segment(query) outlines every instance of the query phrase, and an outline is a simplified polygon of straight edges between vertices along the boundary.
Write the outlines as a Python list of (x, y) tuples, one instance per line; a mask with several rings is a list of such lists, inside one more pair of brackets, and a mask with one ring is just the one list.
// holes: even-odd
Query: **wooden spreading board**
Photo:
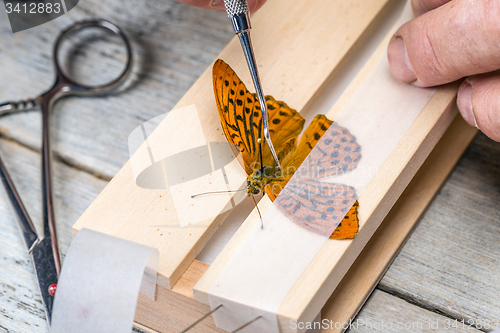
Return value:
[[(271, 2), (252, 18), (252, 36), (262, 78), (267, 88), (266, 93), (286, 102), (300, 112), (312, 99), (323, 83), (356, 45), (362, 34), (380, 19), (392, 0), (378, 0), (374, 1), (360, 0), (347, 4), (341, 0), (307, 3), (298, 1), (292, 7), (289, 0), (280, 0)], [(173, 220), (175, 212), (165, 190), (140, 189), (135, 185), (130, 162), (128, 162), (73, 227), (75, 231), (85, 227), (158, 248), (162, 257), (159, 269), (158, 284), (170, 289), (180, 277), (221, 223), (223, 218), (218, 219), (207, 228), (174, 229), (163, 232), (149, 226), (166, 224), (166, 221)], [(212, 90), (212, 75), (210, 66), (174, 108), (196, 105), (207, 142), (224, 142)], [(247, 86), (251, 87), (251, 79), (238, 40), (234, 38), (219, 56), (231, 65)], [(330, 22), (339, 22), (338, 26), (332, 26)], [(328, 16), (320, 15), (325, 12), (332, 13)], [(275, 33), (269, 34), (270, 28)], [(340, 39), (336, 36), (346, 36)]]
[[(477, 132), (475, 128), (469, 127), (459, 114), (391, 210), (328, 300), (322, 309), (322, 318), (326, 318), (335, 322), (344, 323), (354, 318), (418, 223), (420, 218)], [(135, 321), (135, 326), (147, 332), (177, 333), (211, 310), (207, 305), (194, 301), (192, 291), (195, 285), (207, 270), (208, 265), (195, 260), (171, 291), (158, 286), (157, 300), (154, 302), (144, 295), (140, 294)], [(213, 320), (210, 316), (191, 331), (200, 333), (223, 332), (215, 327)], [(327, 329), (321, 333), (340, 333), (345, 329)]]
[[(161, 255), (158, 284), (158, 303), (151, 304), (141, 299), (136, 322), (155, 330), (167, 331), (173, 329), (172, 323), (165, 324), (161, 318), (169, 320), (175, 318), (180, 330), (208, 310), (207, 306), (199, 303), (207, 303), (206, 292), (256, 221), (254, 211), (209, 269), (193, 260), (224, 219), (225, 214), (216, 219), (206, 228), (177, 228), (164, 232), (148, 226), (158, 225), (172, 217), (173, 208), (168, 199), (168, 190), (145, 190), (135, 185), (129, 161), (74, 226), (74, 232), (85, 227), (158, 248)], [(362, 40), (363, 34), (381, 18), (392, 1), (358, 1), (347, 4), (341, 1), (290, 4), (287, 0), (275, 0), (253, 19), (255, 28), (253, 35), (257, 56), (265, 85), (271, 87), (265, 91), (300, 111), (311, 101), (324, 82), (337, 72), (339, 67)], [(286, 329), (290, 319), (307, 320), (313, 318), (324, 305), (332, 292), (341, 281), (392, 206), (451, 122), (457, 112), (452, 111), (457, 85), (450, 85), (440, 89), (427, 105), (377, 176), (359, 199), (367, 218), (361, 221), (360, 234), (352, 241), (328, 241), (284, 301), (278, 313), (282, 329)], [(212, 92), (210, 67), (181, 100), (177, 107), (195, 104), (200, 114), (205, 136), (210, 142), (223, 140)], [(370, 74), (384, 50), (381, 46), (328, 116), (332, 119), (352, 97)], [(234, 39), (219, 56), (231, 65), (247, 85), (251, 85), (238, 42)], [(349, 313), (354, 314), (363, 298), (356, 298), (356, 304)], [(447, 175), (452, 165), (443, 166), (442, 174)], [(400, 240), (394, 242), (397, 249), (408, 233), (409, 229)], [(195, 295), (196, 301), (189, 299), (196, 281)], [(459, 147), (452, 157), (458, 158), (462, 151)], [(428, 201), (424, 200), (417, 209), (423, 210)], [(260, 203), (262, 211), (270, 203), (265, 201)], [(154, 311), (163, 301), (170, 304)], [(371, 287), (362, 293), (365, 299)], [(261, 51), (265, 49), (265, 56), (258, 56)], [(426, 196), (431, 198), (434, 192), (430, 191)], [(340, 22), (333, 28), (331, 22)], [(275, 34), (266, 33), (272, 28)], [(276, 13), (281, 13), (277, 22)], [(368, 285), (373, 287), (375, 279)], [(293, 74), (288, 68), (294, 68)]]

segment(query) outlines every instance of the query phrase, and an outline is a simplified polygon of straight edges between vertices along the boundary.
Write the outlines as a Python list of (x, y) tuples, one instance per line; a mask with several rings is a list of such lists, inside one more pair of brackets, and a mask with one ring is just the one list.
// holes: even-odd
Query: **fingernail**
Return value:
[(457, 105), (460, 112), (462, 116), (467, 123), (472, 126), (478, 127), (476, 119), (473, 111), (472, 102), (472, 84), (466, 80), (461, 86), (458, 93), (457, 101)]
[(256, 1), (248, 1), (249, 12), (252, 13), (253, 13), (257, 6), (258, 2)]
[(218, 9), (226, 10), (225, 9), (224, 1), (222, 0), (213, 0), (211, 4), (211, 7)]
[(388, 57), (391, 70), (392, 73), (398, 80), (409, 83), (413, 82), (417, 80), (417, 78), (413, 70), (408, 57), (407, 52), (403, 38), (397, 36), (393, 36), (389, 44), (388, 49)]

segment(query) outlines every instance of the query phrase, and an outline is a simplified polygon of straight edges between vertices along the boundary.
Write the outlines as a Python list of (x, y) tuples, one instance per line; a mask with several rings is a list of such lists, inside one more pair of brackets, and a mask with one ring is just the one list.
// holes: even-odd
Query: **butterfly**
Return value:
[[(315, 232), (327, 235), (335, 239), (353, 238), (357, 233), (359, 227), (357, 198), (354, 188), (341, 184), (329, 183), (317, 180), (350, 171), (356, 167), (361, 157), (361, 147), (357, 144), (354, 136), (346, 129), (334, 123), (324, 115), (317, 115), (299, 138), (306, 120), (296, 111), (283, 102), (275, 100), (272, 96), (265, 96), (268, 110), (270, 135), (282, 168), (278, 168), (267, 145), (263, 143), (263, 127), (261, 110), (257, 95), (250, 92), (229, 65), (219, 58), (213, 66), (213, 81), (215, 98), (223, 131), (235, 154), (248, 175), (246, 192), (248, 196), (265, 192), (291, 220)], [(301, 163), (308, 163), (307, 174), (302, 174)], [(333, 225), (331, 221), (338, 221), (340, 216), (344, 216), (340, 223)], [(296, 180), (286, 186), (294, 174)], [(326, 134), (325, 140), (319, 140)]]

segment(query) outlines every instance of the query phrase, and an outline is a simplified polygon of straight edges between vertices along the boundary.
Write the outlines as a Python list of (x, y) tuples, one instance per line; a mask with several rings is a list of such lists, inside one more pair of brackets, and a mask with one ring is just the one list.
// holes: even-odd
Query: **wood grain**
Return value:
[[(132, 41), (135, 59), (135, 68), (131, 79), (121, 93), (99, 98), (68, 98), (56, 104), (53, 120), (53, 148), (57, 157), (71, 164), (108, 180), (114, 176), (129, 158), (127, 139), (132, 130), (146, 121), (170, 111), (234, 35), (226, 14), (183, 5), (172, 0), (148, 1), (139, 4), (135, 1), (103, 1), (89, 0), (80, 2), (77, 7), (64, 16), (32, 30), (14, 34), (7, 29), (5, 13), (2, 8), (1, 33), (0, 63), (2, 67), (0, 81), (0, 101), (21, 99), (36, 96), (49, 88), (55, 78), (52, 63), (52, 46), (59, 32), (78, 20), (103, 17), (123, 28)], [(75, 61), (65, 62), (65, 66), (86, 82), (104, 82), (120, 71), (124, 58), (124, 50), (114, 43), (111, 49), (100, 43)], [(40, 150), (41, 124), (39, 113), (37, 111), (0, 118), (0, 133), (36, 150)], [(96, 44), (87, 42), (85, 47)]]
[(490, 326), (481, 328), (489, 330), (500, 326), (500, 300), (498, 291), (500, 284), (500, 253), (498, 245), (500, 237), (500, 209), (498, 205), (500, 198), (500, 144), (493, 142), (481, 134), (474, 142), (432, 204), (421, 223), (381, 282), (380, 288), (396, 294), (431, 310), (441, 312), (450, 317), (463, 319), (480, 324), (484, 322)]
[[(48, 332), (45, 314), (39, 293), (37, 281), (30, 258), (24, 245), (16, 223), (2, 186), (0, 200), (0, 309), (0, 328), (5, 328), (9, 332)], [(55, 212), (60, 250), (64, 256), (72, 239), (71, 226), (107, 183), (84, 172), (60, 163), (55, 162), (54, 167)], [(42, 225), (40, 175), (40, 155), (17, 144), (0, 138), (0, 154), (33, 220), (38, 231), (42, 233)]]
[[(438, 314), (415, 306), (401, 299), (397, 298), (379, 290), (376, 290), (365, 305), (365, 306), (353, 322), (353, 327), (347, 332), (372, 333), (403, 333), (438, 332), (442, 333), (457, 332), (462, 332), (479, 333), (480, 331), (468, 326), (451, 326), (455, 324), (455, 320)], [(321, 331), (325, 333), (330, 331)]]

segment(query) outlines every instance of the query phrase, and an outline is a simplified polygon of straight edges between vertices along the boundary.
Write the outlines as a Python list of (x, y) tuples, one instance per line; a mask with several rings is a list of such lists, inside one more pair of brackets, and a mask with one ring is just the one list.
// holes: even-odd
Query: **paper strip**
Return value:
[[(217, 327), (230, 331), (259, 316), (263, 317), (240, 332), (279, 333), (279, 329), (276, 315), (285, 297), (324, 244), (345, 214), (319, 214), (319, 218), (330, 224), (322, 230), (322, 234), (312, 232), (300, 225), (300, 221), (290, 220), (305, 206), (295, 205), (293, 214), (284, 215), (288, 208), (279, 205), (281, 196), (291, 192), (290, 186), (300, 187), (307, 183), (311, 187), (312, 182), (321, 182), (317, 196), (321, 196), (326, 189), (342, 188), (346, 191), (338, 191), (338, 196), (343, 196), (342, 208), (351, 207), (382, 166), (434, 93), (436, 89), (421, 89), (399, 82), (392, 77), (386, 57), (384, 56), (371, 76), (335, 121), (340, 126), (331, 126), (309, 156), (313, 155), (321, 146), (325, 147), (330, 145), (325, 141), (342, 134), (346, 136), (341, 140), (353, 139), (352, 147), (361, 146), (361, 158), (357, 167), (348, 165), (350, 155), (339, 163), (346, 163), (345, 171), (335, 175), (327, 174), (328, 178), (323, 178), (318, 170), (300, 168), (272, 206), (264, 215), (264, 230), (256, 226), (215, 282), (209, 292), (209, 299), (211, 308), (224, 305), (214, 316)], [(411, 7), (407, 5), (400, 22), (412, 18)], [(316, 223), (318, 218), (310, 215), (312, 223)], [(325, 156), (329, 160), (331, 152), (327, 151)], [(354, 137), (349, 136), (349, 130)]]
[(74, 333), (103, 332), (130, 333), (133, 322), (139, 290), (154, 300), (157, 270), (159, 259), (159, 253), (156, 249), (87, 229), (81, 229), (72, 242), (66, 256), (59, 280), (55, 297), (51, 332), (56, 333)]

